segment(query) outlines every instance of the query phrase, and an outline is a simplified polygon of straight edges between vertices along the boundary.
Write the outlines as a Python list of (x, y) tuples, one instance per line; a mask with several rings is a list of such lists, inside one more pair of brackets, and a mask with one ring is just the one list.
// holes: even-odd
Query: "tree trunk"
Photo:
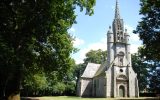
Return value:
[(14, 94), (14, 93), (10, 95), (9, 94), (8, 100), (20, 100), (20, 91), (18, 94)]
[(6, 86), (6, 94), (7, 100), (20, 100), (20, 88), (21, 74), (22, 73), (19, 67), (15, 67), (15, 70), (12, 75), (14, 75), (12, 77), (8, 82)]

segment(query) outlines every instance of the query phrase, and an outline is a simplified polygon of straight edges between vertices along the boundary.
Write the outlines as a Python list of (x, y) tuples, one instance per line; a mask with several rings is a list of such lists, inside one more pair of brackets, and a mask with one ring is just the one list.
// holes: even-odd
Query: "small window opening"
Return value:
[(123, 69), (120, 69), (120, 72), (123, 72)]

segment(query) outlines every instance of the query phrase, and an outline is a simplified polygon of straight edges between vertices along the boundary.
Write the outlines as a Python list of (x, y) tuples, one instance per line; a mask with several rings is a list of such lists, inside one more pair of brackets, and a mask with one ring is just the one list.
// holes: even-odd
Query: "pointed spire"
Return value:
[(118, 0), (116, 0), (116, 4), (115, 13), (115, 19), (120, 19), (120, 15), (119, 11)]
[(108, 33), (113, 33), (110, 25), (109, 28)]

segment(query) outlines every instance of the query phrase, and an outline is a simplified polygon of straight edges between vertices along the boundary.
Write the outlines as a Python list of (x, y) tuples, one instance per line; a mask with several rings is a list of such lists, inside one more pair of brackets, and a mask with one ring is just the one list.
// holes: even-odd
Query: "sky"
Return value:
[[(83, 59), (85, 58), (85, 54), (89, 51), (92, 50), (96, 50), (100, 49), (105, 50), (107, 49), (107, 32), (109, 28), (109, 26), (112, 26), (112, 23), (114, 18), (115, 10), (116, 0), (96, 0), (96, 4), (94, 8), (94, 14), (91, 16), (85, 15), (85, 11), (81, 12), (80, 11), (78, 8), (75, 11), (77, 18), (76, 17), (77, 24), (75, 24), (69, 29), (69, 33), (76, 39), (73, 42), (75, 47), (79, 49), (78, 53), (72, 54), (72, 58), (74, 58), (76, 62), (76, 64), (83, 63)], [(128, 32), (130, 35), (131, 53), (136, 53), (139, 46), (141, 46), (142, 42), (140, 41), (138, 36), (137, 34), (133, 34), (133, 30), (135, 30), (138, 23), (141, 19), (141, 17), (139, 14), (140, 7), (139, 2), (139, 0), (118, 0), (120, 12), (120, 16), (123, 20), (124, 22), (124, 26), (128, 31)]]

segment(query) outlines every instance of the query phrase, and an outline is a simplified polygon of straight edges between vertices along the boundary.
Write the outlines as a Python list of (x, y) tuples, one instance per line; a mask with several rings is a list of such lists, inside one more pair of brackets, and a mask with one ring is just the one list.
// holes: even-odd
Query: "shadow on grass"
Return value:
[(21, 100), (41, 100), (35, 97), (21, 97)]

